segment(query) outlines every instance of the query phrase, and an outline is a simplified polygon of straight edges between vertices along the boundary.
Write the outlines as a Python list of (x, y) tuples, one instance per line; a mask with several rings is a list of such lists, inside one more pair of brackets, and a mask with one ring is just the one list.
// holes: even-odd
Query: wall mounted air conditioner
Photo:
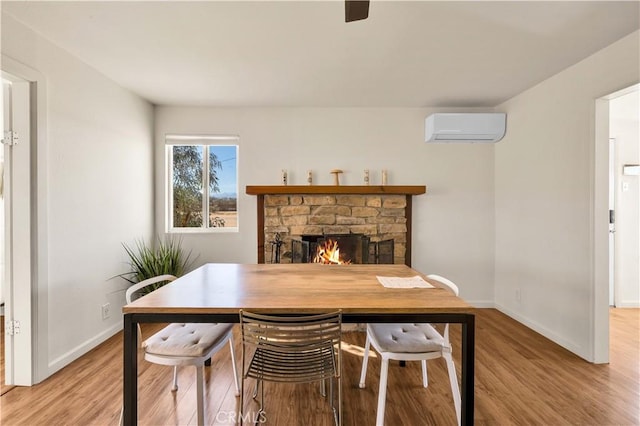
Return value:
[(425, 142), (496, 142), (504, 137), (506, 128), (506, 113), (436, 113), (427, 117), (425, 121)]

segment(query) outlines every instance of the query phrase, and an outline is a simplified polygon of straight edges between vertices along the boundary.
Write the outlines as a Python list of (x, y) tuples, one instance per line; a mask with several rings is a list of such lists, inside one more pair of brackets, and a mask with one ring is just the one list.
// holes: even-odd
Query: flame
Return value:
[(344, 260), (340, 258), (340, 250), (336, 241), (329, 239), (322, 244), (318, 245), (316, 253), (313, 259), (313, 263), (330, 264), (348, 264), (351, 262), (348, 260)]

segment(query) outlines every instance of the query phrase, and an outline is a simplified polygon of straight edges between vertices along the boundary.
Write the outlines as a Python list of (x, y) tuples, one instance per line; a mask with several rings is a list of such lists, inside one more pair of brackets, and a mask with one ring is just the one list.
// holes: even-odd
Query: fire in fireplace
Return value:
[(314, 256), (312, 261), (313, 263), (330, 264), (348, 264), (352, 262), (348, 259), (343, 259), (340, 254), (340, 249), (338, 246), (338, 242), (331, 239), (327, 239), (324, 243), (318, 245)]
[(318, 263), (337, 264), (341, 263), (368, 264), (394, 264), (394, 243), (393, 239), (381, 241), (371, 241), (370, 237), (363, 234), (338, 234), (336, 235), (302, 235), (300, 239), (293, 239), (292, 244), (291, 263)]

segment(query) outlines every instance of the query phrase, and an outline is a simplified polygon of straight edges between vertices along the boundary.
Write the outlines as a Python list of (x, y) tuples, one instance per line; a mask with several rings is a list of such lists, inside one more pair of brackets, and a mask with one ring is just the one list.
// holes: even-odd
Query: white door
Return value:
[(5, 384), (24, 385), (28, 386), (33, 383), (32, 358), (31, 266), (32, 257), (31, 240), (31, 144), (30, 83), (3, 72), (3, 141), (4, 161), (3, 186), (5, 239), (4, 250), (4, 263), (5, 267), (3, 288), (5, 304), (5, 361)]

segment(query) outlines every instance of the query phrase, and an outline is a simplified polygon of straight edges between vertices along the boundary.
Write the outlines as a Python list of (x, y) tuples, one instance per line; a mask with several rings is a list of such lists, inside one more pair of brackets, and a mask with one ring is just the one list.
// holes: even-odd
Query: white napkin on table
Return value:
[(377, 276), (378, 281), (386, 288), (436, 288), (419, 276), (409, 277), (391, 277)]

